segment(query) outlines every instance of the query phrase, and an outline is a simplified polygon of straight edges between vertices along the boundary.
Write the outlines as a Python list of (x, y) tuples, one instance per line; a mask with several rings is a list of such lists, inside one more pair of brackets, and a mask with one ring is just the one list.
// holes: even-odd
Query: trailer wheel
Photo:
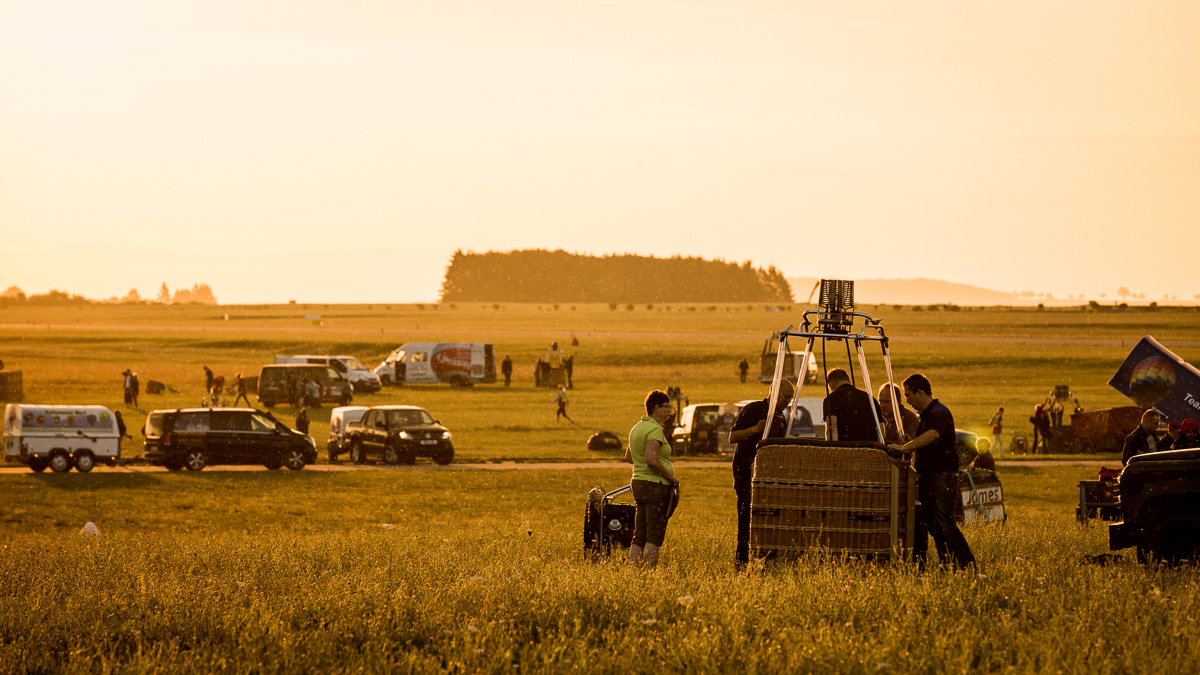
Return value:
[(29, 460), (28, 465), (31, 470), (39, 473), (44, 471), (48, 465), (48, 460), (34, 458)]
[(50, 457), (49, 464), (51, 470), (57, 473), (65, 473), (71, 470), (72, 464), (71, 457), (64, 451), (57, 451)]
[(87, 451), (83, 451), (75, 456), (75, 467), (78, 472), (85, 473), (90, 472), (94, 467), (95, 463), (95, 459), (91, 452)]
[(1023, 436), (1015, 436), (1011, 442), (1011, 448), (1013, 452), (1023, 454), (1027, 452), (1029, 448), (1027, 439)]
[(585, 514), (583, 526), (583, 539), (585, 556), (596, 557), (602, 552), (603, 530), (601, 508), (604, 495), (603, 489), (597, 486), (589, 492), (585, 505)]

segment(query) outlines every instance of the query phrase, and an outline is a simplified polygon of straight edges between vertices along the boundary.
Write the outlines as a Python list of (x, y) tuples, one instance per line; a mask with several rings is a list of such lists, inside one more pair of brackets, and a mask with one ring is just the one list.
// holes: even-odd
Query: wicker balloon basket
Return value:
[(868, 558), (890, 560), (906, 559), (911, 551), (915, 524), (915, 474), (907, 464), (870, 443), (842, 443), (812, 439), (768, 439), (763, 441), (758, 451), (752, 485), (751, 510), (751, 545), (758, 555), (793, 555), (817, 549)]

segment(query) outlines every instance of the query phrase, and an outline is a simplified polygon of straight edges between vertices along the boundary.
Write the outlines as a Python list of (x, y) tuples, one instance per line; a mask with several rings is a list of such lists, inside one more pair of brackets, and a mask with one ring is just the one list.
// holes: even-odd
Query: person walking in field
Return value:
[(233, 404), (235, 408), (238, 401), (245, 400), (247, 407), (252, 406), (248, 399), (245, 382), (241, 374), (239, 372), (236, 376), (235, 388), (237, 395)]
[(557, 404), (556, 419), (556, 423), (559, 422), (559, 418), (564, 418), (572, 424), (576, 424), (567, 414), (566, 409), (569, 402), (565, 390), (565, 386), (560, 384), (558, 388), (557, 396), (552, 400)]
[(635, 564), (656, 565), (659, 551), (664, 542), (667, 525), (672, 512), (672, 503), (678, 500), (679, 481), (676, 477), (670, 457), (671, 451), (662, 426), (673, 414), (670, 398), (664, 391), (652, 390), (646, 397), (644, 403), (646, 414), (629, 431), (629, 440), (624, 459), (633, 465), (631, 488), (635, 503), (635, 529), (629, 552), (629, 561)]
[(1003, 456), (1003, 415), (1004, 411), (1003, 407), (999, 407), (997, 412), (993, 416), (989, 423), (992, 428), (993, 439), (992, 442), (992, 451), (997, 458)]
[[(728, 436), (730, 445), (736, 446), (732, 463), (734, 484), (737, 500), (737, 540), (735, 566), (744, 567), (749, 561), (751, 488), (758, 443), (766, 429), (770, 400), (769, 394), (767, 398), (747, 404), (739, 413)], [(783, 436), (786, 423), (782, 411), (792, 400), (795, 390), (790, 380), (782, 380), (780, 384), (777, 409), (771, 423), (769, 436)]]
[(505, 388), (509, 388), (511, 383), (511, 379), (513, 371), (513, 363), (508, 355), (506, 355), (501, 364), (501, 371), (504, 378), (504, 384)]
[[(933, 397), (929, 380), (922, 374), (912, 374), (902, 382), (905, 399), (921, 415), (916, 438), (902, 445), (894, 443), (887, 447), (895, 450), (913, 453), (913, 466), (917, 474), (917, 488), (920, 505), (919, 516), (927, 533), (933, 537), (940, 563), (952, 562), (956, 568), (964, 568), (975, 562), (975, 558), (955, 521), (955, 509), (958, 498), (958, 460), (954, 419), (948, 408)], [(923, 570), (928, 545), (926, 533), (918, 530), (914, 541), (913, 552), (919, 566)]]

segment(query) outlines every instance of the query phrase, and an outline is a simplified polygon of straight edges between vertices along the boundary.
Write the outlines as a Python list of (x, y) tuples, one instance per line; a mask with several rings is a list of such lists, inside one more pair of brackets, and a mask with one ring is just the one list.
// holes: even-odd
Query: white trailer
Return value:
[(6, 461), (26, 464), (37, 473), (48, 468), (60, 473), (67, 472), (74, 466), (79, 472), (89, 472), (98, 461), (113, 466), (119, 456), (120, 436), (113, 411), (101, 406), (88, 406), (21, 404), (13, 403), (6, 406), (4, 418), (4, 452)]

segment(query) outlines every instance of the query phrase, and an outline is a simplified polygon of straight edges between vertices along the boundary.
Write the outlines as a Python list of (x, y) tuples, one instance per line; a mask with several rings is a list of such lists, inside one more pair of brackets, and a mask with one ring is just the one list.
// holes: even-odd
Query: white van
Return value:
[(275, 364), (311, 364), (326, 365), (333, 368), (354, 386), (355, 393), (376, 393), (382, 388), (380, 377), (369, 369), (355, 357), (347, 355), (330, 356), (326, 355), (275, 355)]
[(393, 384), (449, 383), (454, 387), (469, 387), (477, 383), (490, 383), (496, 381), (496, 367), (493, 344), (489, 343), (421, 343), (405, 343), (394, 351), (374, 371), (384, 383)]
[(338, 455), (349, 451), (347, 429), (348, 425), (361, 419), (369, 408), (365, 406), (342, 406), (334, 408), (331, 412), (329, 436), (327, 449), (330, 461), (335, 461)]
[(19, 404), (6, 405), (4, 417), (4, 452), (6, 461), (27, 464), (34, 472), (40, 472), (49, 467), (57, 473), (68, 472), (73, 465), (79, 472), (89, 472), (98, 461), (112, 466), (119, 456), (119, 435), (114, 414), (104, 406), (82, 406)]

